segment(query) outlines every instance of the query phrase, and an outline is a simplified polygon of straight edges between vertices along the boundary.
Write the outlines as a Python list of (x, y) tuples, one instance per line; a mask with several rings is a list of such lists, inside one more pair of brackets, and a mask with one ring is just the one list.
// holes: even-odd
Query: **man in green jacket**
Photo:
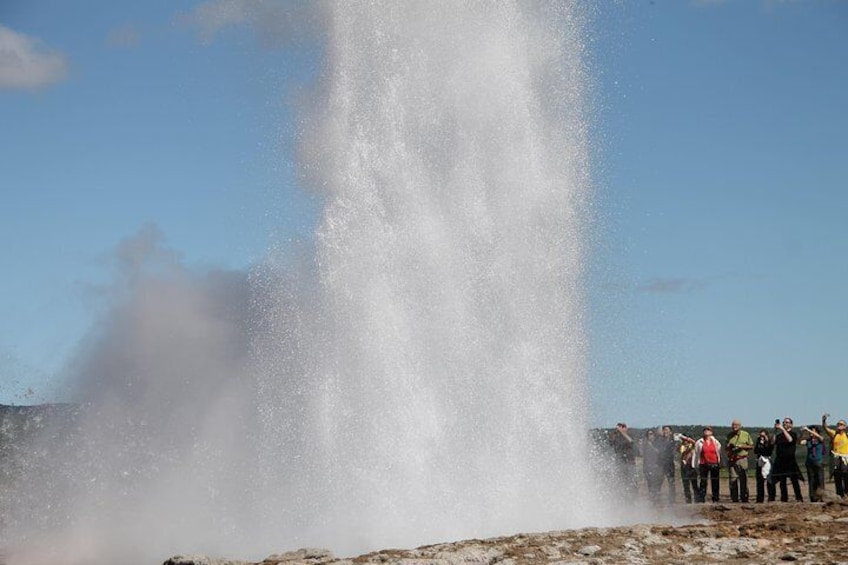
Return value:
[(747, 503), (749, 498), (747, 481), (748, 465), (748, 451), (754, 448), (753, 441), (749, 433), (742, 429), (740, 421), (735, 419), (731, 425), (732, 431), (727, 435), (726, 450), (728, 461), (730, 493), (732, 502), (740, 502)]

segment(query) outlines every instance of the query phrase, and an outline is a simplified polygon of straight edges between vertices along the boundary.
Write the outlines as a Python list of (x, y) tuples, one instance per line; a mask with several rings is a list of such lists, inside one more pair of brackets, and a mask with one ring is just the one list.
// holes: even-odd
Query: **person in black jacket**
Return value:
[(663, 478), (661, 463), (661, 451), (663, 446), (661, 440), (657, 439), (655, 431), (651, 429), (646, 431), (645, 439), (640, 442), (640, 449), (643, 459), (643, 474), (645, 478), (650, 500), (655, 503), (659, 501), (659, 494)]
[(635, 499), (638, 490), (638, 486), (636, 480), (636, 473), (635, 462), (637, 451), (637, 447), (636, 443), (630, 434), (627, 425), (623, 423), (617, 423), (614, 431), (610, 433), (609, 440), (614, 456), (614, 462), (616, 466), (617, 482), (622, 487), (625, 494), (630, 500)]
[(776, 491), (775, 486), (770, 476), (771, 470), (771, 458), (774, 448), (770, 440), (769, 435), (767, 430), (761, 429), (755, 442), (754, 453), (757, 457), (756, 488), (756, 503), (763, 503), (765, 499), (766, 490), (768, 494), (768, 501), (771, 502), (775, 500)]
[(798, 434), (793, 430), (793, 419), (786, 417), (782, 426), (778, 423), (775, 424), (775, 431), (772, 441), (775, 448), (775, 456), (772, 471), (772, 478), (780, 484), (781, 502), (788, 502), (787, 479), (791, 481), (796, 501), (803, 502), (799, 481), (804, 479), (796, 460), (796, 450), (798, 443)]
[(660, 486), (664, 479), (668, 485), (668, 499), (669, 503), (676, 503), (676, 497), (675, 479), (678, 454), (678, 443), (675, 439), (674, 435), (670, 426), (663, 425), (661, 435), (659, 438), (661, 447), (660, 452), (660, 463), (661, 473)]

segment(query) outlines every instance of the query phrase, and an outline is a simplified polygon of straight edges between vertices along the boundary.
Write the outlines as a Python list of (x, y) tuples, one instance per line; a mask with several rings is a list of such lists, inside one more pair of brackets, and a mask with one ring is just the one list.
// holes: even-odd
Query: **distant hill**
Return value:
[[(0, 489), (10, 486), (16, 477), (30, 470), (47, 466), (53, 454), (31, 449), (33, 443), (29, 441), (37, 436), (55, 441), (38, 442), (37, 446), (67, 444), (68, 440), (78, 428), (82, 409), (77, 405), (69, 404), (46, 404), (30, 406), (14, 406), (0, 405)], [(606, 443), (606, 439), (613, 428), (598, 428), (590, 430), (590, 438), (602, 451)], [(674, 432), (697, 438), (701, 436), (703, 425), (671, 425)], [(723, 443), (731, 430), (729, 426), (713, 426), (714, 435)], [(629, 428), (633, 439), (643, 439), (648, 429), (658, 429), (657, 428)], [(771, 431), (772, 426), (745, 427), (754, 438), (762, 427)], [(802, 470), (806, 451), (803, 447), (799, 446), (798, 459)], [(0, 491), (0, 504), (4, 494)]]
[(0, 450), (5, 449), (40, 432), (43, 432), (56, 427), (60, 428), (65, 425), (74, 425), (79, 415), (79, 407), (72, 404), (63, 404), (49, 404), (25, 406), (16, 406), (0, 405)]

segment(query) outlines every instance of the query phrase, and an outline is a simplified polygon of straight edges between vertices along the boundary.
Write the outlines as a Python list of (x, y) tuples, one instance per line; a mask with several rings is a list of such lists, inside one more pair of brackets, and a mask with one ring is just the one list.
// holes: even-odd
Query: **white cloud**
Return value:
[[(767, 11), (775, 8), (781, 5), (794, 4), (801, 2), (803, 0), (760, 0), (760, 3)], [(708, 7), (725, 5), (731, 3), (731, 0), (693, 0), (693, 4), (697, 6), (704, 6)]]
[(67, 73), (68, 66), (66, 57), (60, 52), (46, 48), (38, 39), (27, 36), (0, 25), (0, 88), (37, 88), (49, 85), (63, 80)]
[(248, 5), (245, 1), (231, 0), (203, 2), (185, 17), (186, 21), (195, 26), (204, 40), (209, 41), (222, 29), (228, 27), (245, 23), (249, 18)]
[(197, 29), (202, 42), (211, 42), (220, 31), (234, 26), (247, 25), (253, 28), (257, 33), (261, 42), (267, 46), (278, 46), (305, 40), (315, 35), (322, 27), (321, 23), (324, 6), (322, 2), (301, 0), (295, 0), (283, 3), (272, 0), (209, 0), (198, 5), (190, 12), (181, 16), (179, 20)]
[(687, 278), (679, 277), (681, 278), (655, 278), (639, 286), (638, 289), (640, 292), (665, 294), (698, 291), (704, 289), (706, 285), (705, 281), (697, 279)]

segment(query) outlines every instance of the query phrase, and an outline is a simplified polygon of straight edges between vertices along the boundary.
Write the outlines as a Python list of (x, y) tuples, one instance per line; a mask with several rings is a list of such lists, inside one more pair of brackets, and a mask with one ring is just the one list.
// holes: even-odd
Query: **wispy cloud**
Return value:
[(325, 3), (315, 1), (295, 0), (281, 3), (274, 0), (209, 0), (199, 4), (189, 13), (178, 16), (178, 22), (187, 24), (196, 29), (202, 42), (211, 42), (218, 33), (228, 28), (247, 24), (256, 31), (262, 43), (269, 46), (277, 46), (300, 42), (315, 36), (322, 28), (321, 21)]
[(49, 49), (38, 39), (17, 32), (4, 26), (0, 25), (0, 88), (11, 89), (35, 89), (59, 82), (66, 77), (68, 69), (67, 59), (61, 52)]
[(211, 41), (218, 32), (225, 28), (246, 23), (249, 19), (249, 3), (245, 1), (231, 0), (217, 0), (202, 3), (195, 7), (192, 11), (181, 18), (185, 22), (195, 27), (203, 41)]
[[(803, 0), (760, 0), (761, 6), (767, 10), (773, 9), (782, 5), (797, 4)], [(718, 6), (730, 4), (732, 0), (692, 0), (693, 5), (701, 7), (704, 6), (710, 7), (711, 6)]]
[(678, 278), (654, 278), (638, 286), (637, 289), (640, 292), (661, 294), (680, 293), (697, 291), (702, 290), (706, 287), (706, 282), (702, 280), (680, 277)]
[(134, 47), (140, 43), (141, 39), (141, 33), (133, 24), (128, 24), (114, 29), (109, 32), (106, 41), (110, 47), (121, 49), (126, 49)]

